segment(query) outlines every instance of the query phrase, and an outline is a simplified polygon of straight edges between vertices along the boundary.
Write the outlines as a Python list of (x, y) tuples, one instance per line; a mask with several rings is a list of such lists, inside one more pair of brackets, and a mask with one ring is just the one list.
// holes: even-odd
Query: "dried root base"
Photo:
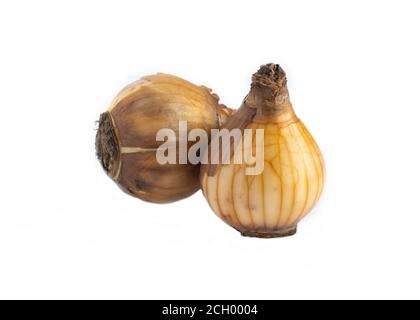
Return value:
[(119, 148), (119, 144), (110, 113), (106, 112), (100, 115), (99, 124), (96, 136), (96, 153), (99, 160), (103, 168), (108, 174), (112, 174), (112, 169), (116, 161), (118, 161), (120, 151)]
[(269, 238), (277, 238), (291, 236), (296, 234), (297, 230), (297, 226), (294, 226), (282, 229), (271, 232), (261, 232), (247, 231), (241, 232), (241, 235), (245, 237)]

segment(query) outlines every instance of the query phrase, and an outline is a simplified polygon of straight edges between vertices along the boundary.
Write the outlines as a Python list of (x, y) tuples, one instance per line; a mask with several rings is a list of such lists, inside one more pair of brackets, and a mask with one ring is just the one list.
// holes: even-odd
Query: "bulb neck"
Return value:
[(262, 66), (260, 68), (252, 77), (251, 89), (244, 102), (248, 107), (257, 109), (256, 112), (255, 121), (262, 121), (265, 119), (277, 119), (278, 121), (289, 120), (294, 114), (293, 108), (290, 102), (287, 86), (287, 79), (284, 70), (277, 64), (270, 63)]

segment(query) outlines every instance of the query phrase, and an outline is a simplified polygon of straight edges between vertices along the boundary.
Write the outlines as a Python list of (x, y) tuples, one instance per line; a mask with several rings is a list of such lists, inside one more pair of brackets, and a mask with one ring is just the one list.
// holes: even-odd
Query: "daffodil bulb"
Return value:
[[(213, 137), (217, 142), (212, 141), (205, 156), (208, 160), (208, 164), (202, 165), (200, 178), (203, 193), (214, 212), (224, 221), (244, 235), (264, 238), (288, 236), (296, 233), (298, 222), (311, 211), (320, 197), (325, 180), (324, 161), (319, 148), (311, 134), (295, 113), (289, 98), (285, 73), (277, 64), (268, 64), (261, 67), (259, 71), (253, 75), (251, 88), (240, 109), (228, 119), (222, 128), (230, 130), (239, 129), (241, 135), (240, 143), (231, 142), (235, 139), (228, 139), (228, 147), (223, 141), (220, 134)], [(222, 150), (221, 156), (212, 154), (216, 145)], [(245, 159), (250, 156), (256, 162), (253, 166)]]

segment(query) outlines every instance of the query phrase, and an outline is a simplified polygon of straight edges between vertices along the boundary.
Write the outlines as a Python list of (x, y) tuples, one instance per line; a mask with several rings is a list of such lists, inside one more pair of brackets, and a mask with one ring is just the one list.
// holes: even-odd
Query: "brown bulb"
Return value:
[[(197, 191), (200, 186), (199, 177), (200, 165), (190, 163), (160, 164), (156, 158), (156, 151), (163, 142), (156, 141), (156, 136), (159, 130), (165, 128), (172, 129), (176, 133), (176, 146), (179, 142), (179, 121), (186, 121), (189, 130), (198, 128), (204, 129), (210, 137), (210, 129), (219, 128), (230, 113), (230, 109), (218, 103), (219, 97), (203, 86), (198, 86), (182, 79), (168, 74), (157, 74), (144, 77), (123, 89), (114, 100), (108, 110), (100, 116), (98, 129), (96, 137), (96, 152), (102, 166), (108, 175), (128, 194), (146, 201), (158, 203), (168, 203), (188, 197)], [(195, 142), (188, 142), (188, 148)]]

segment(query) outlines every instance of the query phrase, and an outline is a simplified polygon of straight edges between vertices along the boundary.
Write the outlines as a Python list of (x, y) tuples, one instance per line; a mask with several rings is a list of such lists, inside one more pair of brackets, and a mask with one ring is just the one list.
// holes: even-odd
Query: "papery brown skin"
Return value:
[[(200, 128), (205, 130), (209, 136), (211, 128), (219, 128), (230, 113), (230, 109), (218, 103), (219, 98), (204, 86), (197, 86), (176, 76), (161, 74), (146, 76), (124, 88), (113, 101), (108, 111), (101, 115), (96, 138), (96, 147), (97, 155), (106, 173), (128, 194), (146, 201), (157, 203), (168, 203), (188, 197), (199, 189), (199, 165), (187, 164), (159, 164), (156, 159), (156, 150), (164, 142), (156, 141), (156, 133), (163, 128), (171, 128), (177, 133), (177, 147), (179, 140), (178, 129), (180, 120), (187, 121), (188, 129)], [(187, 142), (189, 147), (195, 142)]]
[[(297, 117), (290, 102), (284, 71), (276, 64), (266, 64), (254, 75), (250, 91), (239, 110), (228, 119), (223, 128), (253, 129), (253, 155), (255, 155), (255, 129), (264, 129), (264, 169), (260, 175), (245, 175), (246, 164), (233, 164), (232, 152), (229, 156), (231, 164), (214, 164), (202, 165), (201, 174), (202, 190), (212, 209), (222, 220), (246, 236), (265, 238), (289, 236), (295, 234), (298, 222), (314, 207), (320, 197), (324, 183), (324, 161), (316, 142), (304, 125)], [(211, 152), (211, 146), (208, 153), (203, 156), (207, 157)]]

